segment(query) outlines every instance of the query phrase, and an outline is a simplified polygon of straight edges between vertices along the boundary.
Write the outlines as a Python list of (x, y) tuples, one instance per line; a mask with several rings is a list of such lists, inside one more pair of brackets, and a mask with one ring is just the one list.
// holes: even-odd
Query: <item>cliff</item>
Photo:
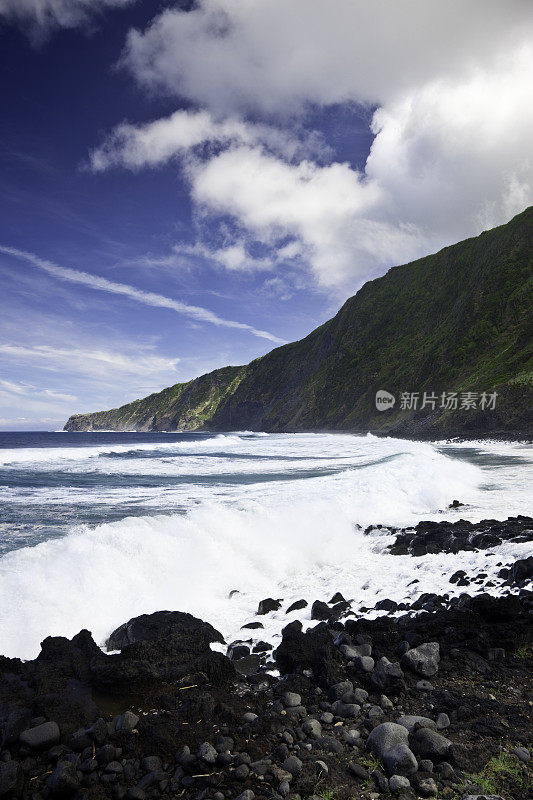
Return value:
[[(533, 392), (533, 271), (532, 266), (533, 206), (504, 225), (403, 266), (394, 267), (384, 276), (367, 283), (341, 307), (337, 315), (301, 340), (276, 349), (246, 366), (226, 367), (113, 410), (72, 416), (65, 425), (65, 430), (239, 430), (292, 431), (313, 430), (366, 431), (403, 436), (479, 435), (496, 434), (515, 436), (530, 433)], [(395, 396), (394, 406), (381, 411), (376, 408), (375, 393), (383, 389)], [(402, 408), (402, 393), (418, 393), (418, 408)], [(446, 408), (441, 394), (457, 393), (458, 408)], [(466, 391), (476, 394), (471, 408), (461, 408)], [(424, 392), (437, 397), (421, 409)], [(495, 408), (486, 396), (496, 392)]]

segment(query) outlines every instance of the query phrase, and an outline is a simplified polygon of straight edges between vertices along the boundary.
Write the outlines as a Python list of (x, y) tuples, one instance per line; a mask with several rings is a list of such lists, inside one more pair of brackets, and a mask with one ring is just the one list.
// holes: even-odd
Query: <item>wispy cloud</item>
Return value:
[(0, 380), (0, 398), (26, 397), (37, 398), (47, 400), (57, 400), (67, 402), (74, 402), (78, 399), (75, 395), (58, 392), (50, 389), (42, 389), (31, 384), (27, 383), (19, 383), (8, 380)]
[(62, 28), (71, 28), (86, 24), (90, 18), (110, 8), (124, 8), (136, 0), (0, 0), (0, 19), (17, 24), (36, 42), (42, 42), (53, 29)]
[(149, 306), (169, 309), (199, 322), (209, 323), (219, 327), (224, 327), (246, 331), (260, 338), (279, 344), (285, 341), (267, 331), (256, 328), (248, 324), (223, 318), (206, 308), (190, 305), (183, 302), (157, 293), (146, 291), (130, 285), (111, 281), (105, 278), (82, 271), (63, 267), (44, 259), (32, 253), (7, 246), (0, 245), (0, 252), (10, 256), (24, 260), (58, 279), (86, 286), (93, 289), (123, 296)]
[(110, 368), (135, 375), (175, 370), (180, 359), (138, 353), (132, 356), (114, 351), (107, 351), (99, 349), (85, 349), (73, 347), (63, 348), (46, 345), (37, 345), (33, 346), (16, 344), (1, 344), (0, 349), (0, 356), (11, 356), (21, 360), (38, 361), (41, 367), (53, 370), (63, 370), (67, 367), (75, 372), (92, 375), (95, 369)]

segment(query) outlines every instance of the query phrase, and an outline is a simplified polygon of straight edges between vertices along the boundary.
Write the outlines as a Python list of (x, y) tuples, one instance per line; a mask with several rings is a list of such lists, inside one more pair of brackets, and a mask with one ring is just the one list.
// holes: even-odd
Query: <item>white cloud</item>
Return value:
[(181, 359), (164, 355), (156, 351), (153, 343), (135, 343), (107, 332), (105, 336), (96, 337), (90, 332), (62, 326), (56, 322), (48, 328), (41, 326), (27, 330), (21, 326), (17, 338), (4, 333), (0, 347), (0, 372), (4, 377), (0, 381), (0, 414), (5, 420), (4, 427), (17, 428), (16, 419), (25, 416), (36, 428), (61, 427), (65, 419), (74, 412), (114, 407), (177, 382), (181, 377), (178, 373), (182, 366)]
[(0, 0), (0, 20), (17, 23), (27, 31), (33, 39), (42, 40), (52, 29), (63, 27), (67, 28), (76, 27), (85, 23), (96, 15), (110, 8), (123, 8), (136, 0)]
[(288, 236), (295, 236), (303, 245), (300, 257), (307, 258), (319, 283), (326, 286), (342, 285), (355, 273), (362, 276), (376, 263), (386, 263), (399, 255), (406, 259), (415, 253), (419, 244), (416, 232), (406, 227), (396, 227), (367, 216), (383, 202), (383, 192), (376, 182), (368, 181), (347, 164), (333, 164), (324, 168), (306, 160), (296, 165), (290, 165), (257, 149), (239, 148), (224, 152), (203, 164), (196, 166), (192, 175), (192, 191), (194, 200), (216, 212), (233, 215), (245, 228), (264, 241), (276, 246)]
[[(239, 249), (239, 242), (254, 238), (274, 248), (270, 263), (282, 265), (287, 240), (302, 269), (308, 266), (317, 285), (349, 291), (381, 270), (506, 221), (533, 201), (533, 107), (529, 99), (533, 77), (533, 5), (522, 0), (448, 0), (373, 0), (254, 0), (200, 0), (191, 12), (170, 9), (157, 16), (145, 32), (131, 31), (122, 62), (150, 90), (177, 94), (209, 110), (176, 113), (167, 119), (139, 126), (124, 123), (93, 155), (94, 169), (120, 164), (133, 168), (160, 164), (180, 155), (196, 207), (204, 213), (233, 218), (239, 236), (217, 260), (230, 270), (250, 270), (247, 249)], [(312, 105), (325, 106), (338, 103), (357, 103), (374, 109), (371, 125), (374, 140), (365, 168), (359, 172), (347, 163), (332, 163), (294, 145), (294, 131), (287, 150), (287, 123)], [(271, 124), (239, 122), (239, 114), (251, 113)], [(272, 146), (274, 124), (279, 124), (279, 146)], [(218, 147), (195, 151), (196, 145), (213, 143)]]
[(250, 254), (248, 244), (245, 238), (234, 238), (233, 242), (217, 247), (210, 247), (199, 242), (192, 245), (183, 244), (174, 246), (173, 251), (175, 255), (181, 258), (193, 257), (212, 262), (217, 265), (222, 267), (230, 272), (256, 272), (272, 270), (276, 263), (276, 257), (256, 257)]
[(429, 230), (440, 240), (469, 235), (507, 220), (533, 201), (533, 161), (531, 151), (533, 136), (533, 106), (530, 101), (533, 72), (533, 47), (523, 46), (514, 52), (500, 58), (490, 71), (473, 67), (459, 81), (446, 77), (426, 83), (376, 111), (372, 126), (376, 135), (366, 167), (366, 174), (386, 190), (390, 199), (389, 216), (402, 216), (421, 228)]
[(174, 371), (180, 360), (179, 358), (169, 358), (140, 352), (130, 355), (114, 351), (107, 351), (103, 349), (86, 349), (78, 347), (61, 347), (46, 345), (22, 345), (16, 344), (0, 344), (0, 356), (6, 356), (33, 363), (38, 363), (40, 367), (54, 371), (63, 370), (90, 377), (97, 375), (103, 377), (107, 371), (109, 375), (120, 373), (139, 376), (148, 373), (158, 373)]
[(517, 40), (526, 40), (532, 31), (532, 6), (527, 0), (461, 0), (372, 0), (256, 0), (252, 3), (239, 0), (200, 0), (190, 12), (170, 8), (157, 16), (145, 32), (131, 31), (122, 61), (141, 84), (176, 94), (223, 113), (254, 109), (266, 112), (292, 113), (302, 103), (330, 104), (352, 101), (374, 104), (388, 102), (412, 87), (446, 74), (457, 79), (468, 64), (490, 64), (496, 55), (513, 47)]
[(56, 278), (87, 286), (93, 289), (124, 296), (136, 301), (150, 306), (168, 309), (200, 322), (209, 323), (217, 326), (247, 331), (260, 338), (279, 343), (283, 341), (269, 332), (257, 329), (248, 324), (222, 318), (209, 310), (198, 306), (193, 306), (157, 293), (145, 291), (129, 285), (116, 282), (81, 271), (62, 267), (28, 252), (5, 246), (0, 244), (0, 252), (26, 261)]
[(303, 134), (301, 141), (292, 134), (267, 125), (246, 123), (236, 118), (217, 120), (208, 112), (179, 110), (168, 117), (139, 125), (124, 122), (118, 125), (100, 146), (90, 153), (90, 165), (95, 172), (102, 171), (112, 166), (123, 166), (134, 170), (149, 166), (154, 167), (165, 163), (175, 156), (183, 156), (195, 147), (206, 144), (260, 144), (290, 159), (303, 152), (317, 152), (324, 149), (316, 137)]
[[(119, 399), (119, 404), (150, 392), (135, 392), (140, 382), (151, 382), (150, 391), (175, 382), (177, 377), (176, 372), (180, 359), (166, 358), (141, 347), (124, 352), (117, 350), (106, 350), (98, 344), (89, 342), (84, 347), (75, 341), (63, 347), (52, 344), (34, 345), (22, 342), (0, 343), (0, 369), (4, 375), (27, 375), (31, 380), (10, 378), (0, 380), (0, 414), (4, 420), (0, 425), (6, 428), (13, 428), (33, 426), (39, 428), (58, 427), (77, 409), (107, 407), (114, 405), (114, 400)], [(55, 384), (58, 388), (45, 388), (48, 382)]]
[(19, 383), (8, 380), (0, 380), (0, 399), (15, 399), (18, 397), (37, 397), (45, 399), (65, 401), (66, 402), (74, 402), (78, 399), (75, 395), (58, 392), (50, 389), (43, 389), (28, 383)]

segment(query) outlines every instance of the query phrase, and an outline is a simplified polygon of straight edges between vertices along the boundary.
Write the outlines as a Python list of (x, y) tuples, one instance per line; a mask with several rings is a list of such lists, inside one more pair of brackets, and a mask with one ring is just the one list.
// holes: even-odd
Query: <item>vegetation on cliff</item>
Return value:
[[(385, 276), (366, 283), (356, 295), (347, 300), (336, 316), (298, 342), (285, 345), (243, 367), (226, 367), (113, 410), (72, 416), (64, 427), (68, 430), (213, 430), (246, 429), (271, 431), (328, 430), (372, 431), (402, 435), (437, 435), (496, 432), (519, 434), (527, 432), (533, 397), (533, 273), (532, 264), (533, 206), (503, 225), (406, 265), (392, 268)], [(496, 409), (460, 408), (463, 392), (488, 393), (496, 392)], [(397, 398), (394, 407), (382, 412), (376, 409), (375, 393), (385, 389)], [(419, 394), (418, 408), (402, 409), (400, 399), (403, 392)], [(459, 408), (441, 408), (441, 393), (458, 393)], [(421, 409), (424, 392), (436, 394), (437, 402)]]

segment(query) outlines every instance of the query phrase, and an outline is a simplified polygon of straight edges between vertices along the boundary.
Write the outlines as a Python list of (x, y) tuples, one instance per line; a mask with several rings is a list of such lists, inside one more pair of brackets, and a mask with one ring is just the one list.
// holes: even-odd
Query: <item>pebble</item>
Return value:
[(351, 774), (357, 778), (361, 780), (367, 780), (369, 776), (368, 772), (362, 765), (357, 762), (353, 762), (349, 764), (348, 768)]
[(422, 780), (418, 781), (418, 793), (424, 797), (436, 797), (438, 793), (438, 788), (435, 782), (432, 778), (427, 778)]
[(295, 755), (290, 755), (283, 763), (282, 768), (289, 773), (294, 776), (299, 774), (303, 768), (303, 764), (301, 760)]
[(524, 747), (516, 747), (513, 751), (515, 755), (519, 758), (519, 760), (526, 764), (530, 761), (531, 757), (529, 750)]
[[(247, 789), (235, 798), (235, 800), (254, 800), (255, 796), (254, 792), (252, 790), (248, 789)], [(218, 795), (222, 795), (223, 798), (225, 796), (221, 793), (217, 793)]]
[(322, 735), (322, 728), (320, 723), (317, 719), (309, 718), (303, 722), (302, 729), (306, 734), (318, 740)]
[(140, 718), (131, 711), (127, 711), (121, 715), (117, 721), (116, 725), (116, 729), (120, 731), (131, 731), (135, 729)]
[(409, 789), (411, 785), (409, 779), (403, 776), (399, 775), (392, 775), (389, 780), (389, 787), (391, 791), (397, 793)]
[(450, 719), (446, 713), (439, 713), (436, 719), (436, 724), (437, 730), (442, 730), (447, 728), (450, 724)]
[(242, 764), (236, 768), (232, 773), (235, 779), (240, 781), (244, 781), (249, 776), (250, 770), (247, 764)]
[(208, 765), (211, 766), (215, 764), (217, 759), (217, 752), (215, 748), (208, 742), (204, 742), (199, 748), (197, 754), (198, 759), (199, 759)]
[(287, 708), (292, 708), (296, 707), (301, 706), (302, 700), (301, 696), (299, 694), (292, 692), (285, 692), (282, 698), (283, 705)]
[(424, 691), (429, 692), (434, 690), (434, 686), (433, 685), (430, 681), (426, 680), (421, 680), (416, 683), (416, 689), (420, 691)]

